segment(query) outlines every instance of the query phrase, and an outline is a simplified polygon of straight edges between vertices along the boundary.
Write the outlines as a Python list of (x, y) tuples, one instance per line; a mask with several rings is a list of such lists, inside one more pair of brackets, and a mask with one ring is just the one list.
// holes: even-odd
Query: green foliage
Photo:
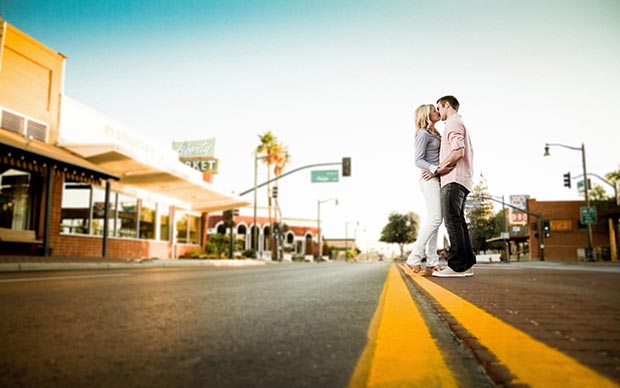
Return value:
[(608, 173), (605, 176), (606, 179), (613, 183), (620, 183), (620, 167), (619, 165), (619, 169)]
[(253, 249), (248, 249), (244, 251), (243, 252), (243, 256), (247, 258), (256, 258), (256, 251)]
[[(206, 244), (206, 248), (205, 250), (207, 254), (213, 254), (219, 256), (228, 255), (229, 249), (230, 240), (230, 236), (221, 234), (217, 233), (219, 234), (210, 235)], [(242, 249), (242, 242), (237, 239), (234, 249), (236, 251)]]
[(503, 230), (503, 223), (501, 210), (498, 214), (493, 212), (493, 205), (491, 201), (482, 199), (484, 197), (490, 197), (485, 179), (481, 174), (479, 183), (475, 185), (470, 195), (475, 201), (480, 202), (480, 206), (473, 207), (466, 210), (469, 228), (470, 237), (472, 244), (472, 248), (476, 253), (491, 248), (489, 244), (486, 240), (500, 235)]
[(419, 228), (419, 218), (416, 213), (412, 212), (405, 214), (400, 214), (396, 212), (392, 212), (388, 217), (388, 222), (381, 231), (380, 241), (388, 243), (393, 243), (398, 244), (401, 252), (401, 257), (404, 257), (404, 245), (415, 241), (417, 237)]

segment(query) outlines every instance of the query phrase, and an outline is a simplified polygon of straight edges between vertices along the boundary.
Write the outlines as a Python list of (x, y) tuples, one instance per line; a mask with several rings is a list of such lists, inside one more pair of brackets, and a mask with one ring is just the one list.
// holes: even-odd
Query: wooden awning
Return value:
[(78, 181), (99, 183), (100, 181), (109, 179), (118, 180), (118, 176), (91, 162), (62, 148), (33, 139), (27, 138), (20, 134), (5, 130), (0, 129), (0, 162), (24, 170), (35, 172), (39, 172), (51, 167), (55, 173), (61, 174), (68, 178)]

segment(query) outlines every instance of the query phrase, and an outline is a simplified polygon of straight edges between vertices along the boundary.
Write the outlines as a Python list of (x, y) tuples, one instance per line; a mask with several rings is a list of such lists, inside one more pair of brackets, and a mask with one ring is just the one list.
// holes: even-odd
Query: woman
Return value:
[[(413, 245), (413, 249), (406, 262), (407, 266), (415, 273), (420, 273), (422, 269), (421, 264), (423, 259), (426, 258), (426, 272), (428, 276), (434, 271), (438, 271), (442, 269), (438, 264), (437, 241), (439, 227), (442, 221), (442, 216), (440, 200), (440, 183), (436, 171), (439, 165), (439, 156), (441, 137), (434, 125), (440, 120), (440, 116), (434, 105), (426, 104), (418, 107), (415, 112), (415, 124), (416, 128), (415, 143), (415, 165), (421, 169), (419, 184), (426, 203), (428, 217), (426, 222), (420, 231), (418, 238)], [(429, 171), (433, 176), (427, 180), (422, 177), (423, 171)]]

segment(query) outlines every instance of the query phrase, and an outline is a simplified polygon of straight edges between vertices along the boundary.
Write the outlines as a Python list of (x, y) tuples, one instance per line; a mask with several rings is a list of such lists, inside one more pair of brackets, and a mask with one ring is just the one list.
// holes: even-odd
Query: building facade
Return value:
[(64, 95), (63, 90), (65, 56), (50, 49), (4, 21), (0, 20), (0, 171), (0, 254), (126, 258), (176, 258), (193, 249), (200, 249), (206, 241), (208, 213), (247, 205), (247, 202), (204, 181), (203, 174), (179, 162), (177, 154), (150, 141), (118, 123)]
[[(538, 201), (534, 199), (528, 199), (527, 204), (529, 212), (542, 215), (543, 225), (548, 225), (549, 231), (542, 230), (536, 217), (528, 216), (529, 225), (530, 257), (541, 259), (541, 252), (546, 260), (585, 260), (588, 237), (588, 225), (581, 222), (580, 208), (584, 206), (584, 201)], [(596, 221), (592, 226), (592, 233), (591, 243), (596, 260), (617, 260), (620, 211), (616, 204), (604, 202), (590, 205), (596, 207), (597, 213)]]
[[(233, 237), (238, 243), (238, 248), (255, 251), (256, 257), (268, 260), (272, 259), (272, 233), (277, 229), (275, 233), (278, 238), (278, 259), (290, 260), (295, 257), (303, 257), (307, 260), (311, 260), (317, 253), (317, 224), (316, 220), (288, 218), (283, 218), (281, 222), (270, 221), (267, 215), (267, 209), (260, 209), (255, 223), (251, 208), (241, 208), (238, 215), (233, 215)], [(230, 234), (230, 228), (222, 214), (214, 214), (209, 217), (208, 231), (209, 237), (216, 234), (225, 235)]]

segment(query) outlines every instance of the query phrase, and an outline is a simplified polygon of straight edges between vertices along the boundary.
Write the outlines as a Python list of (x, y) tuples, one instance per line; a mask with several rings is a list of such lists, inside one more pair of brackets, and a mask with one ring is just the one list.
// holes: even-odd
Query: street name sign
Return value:
[(311, 172), (311, 182), (313, 183), (336, 182), (338, 182), (339, 170), (316, 170)]
[(580, 207), (580, 213), (581, 223), (584, 224), (595, 224), (596, 222), (596, 208), (594, 207)]

